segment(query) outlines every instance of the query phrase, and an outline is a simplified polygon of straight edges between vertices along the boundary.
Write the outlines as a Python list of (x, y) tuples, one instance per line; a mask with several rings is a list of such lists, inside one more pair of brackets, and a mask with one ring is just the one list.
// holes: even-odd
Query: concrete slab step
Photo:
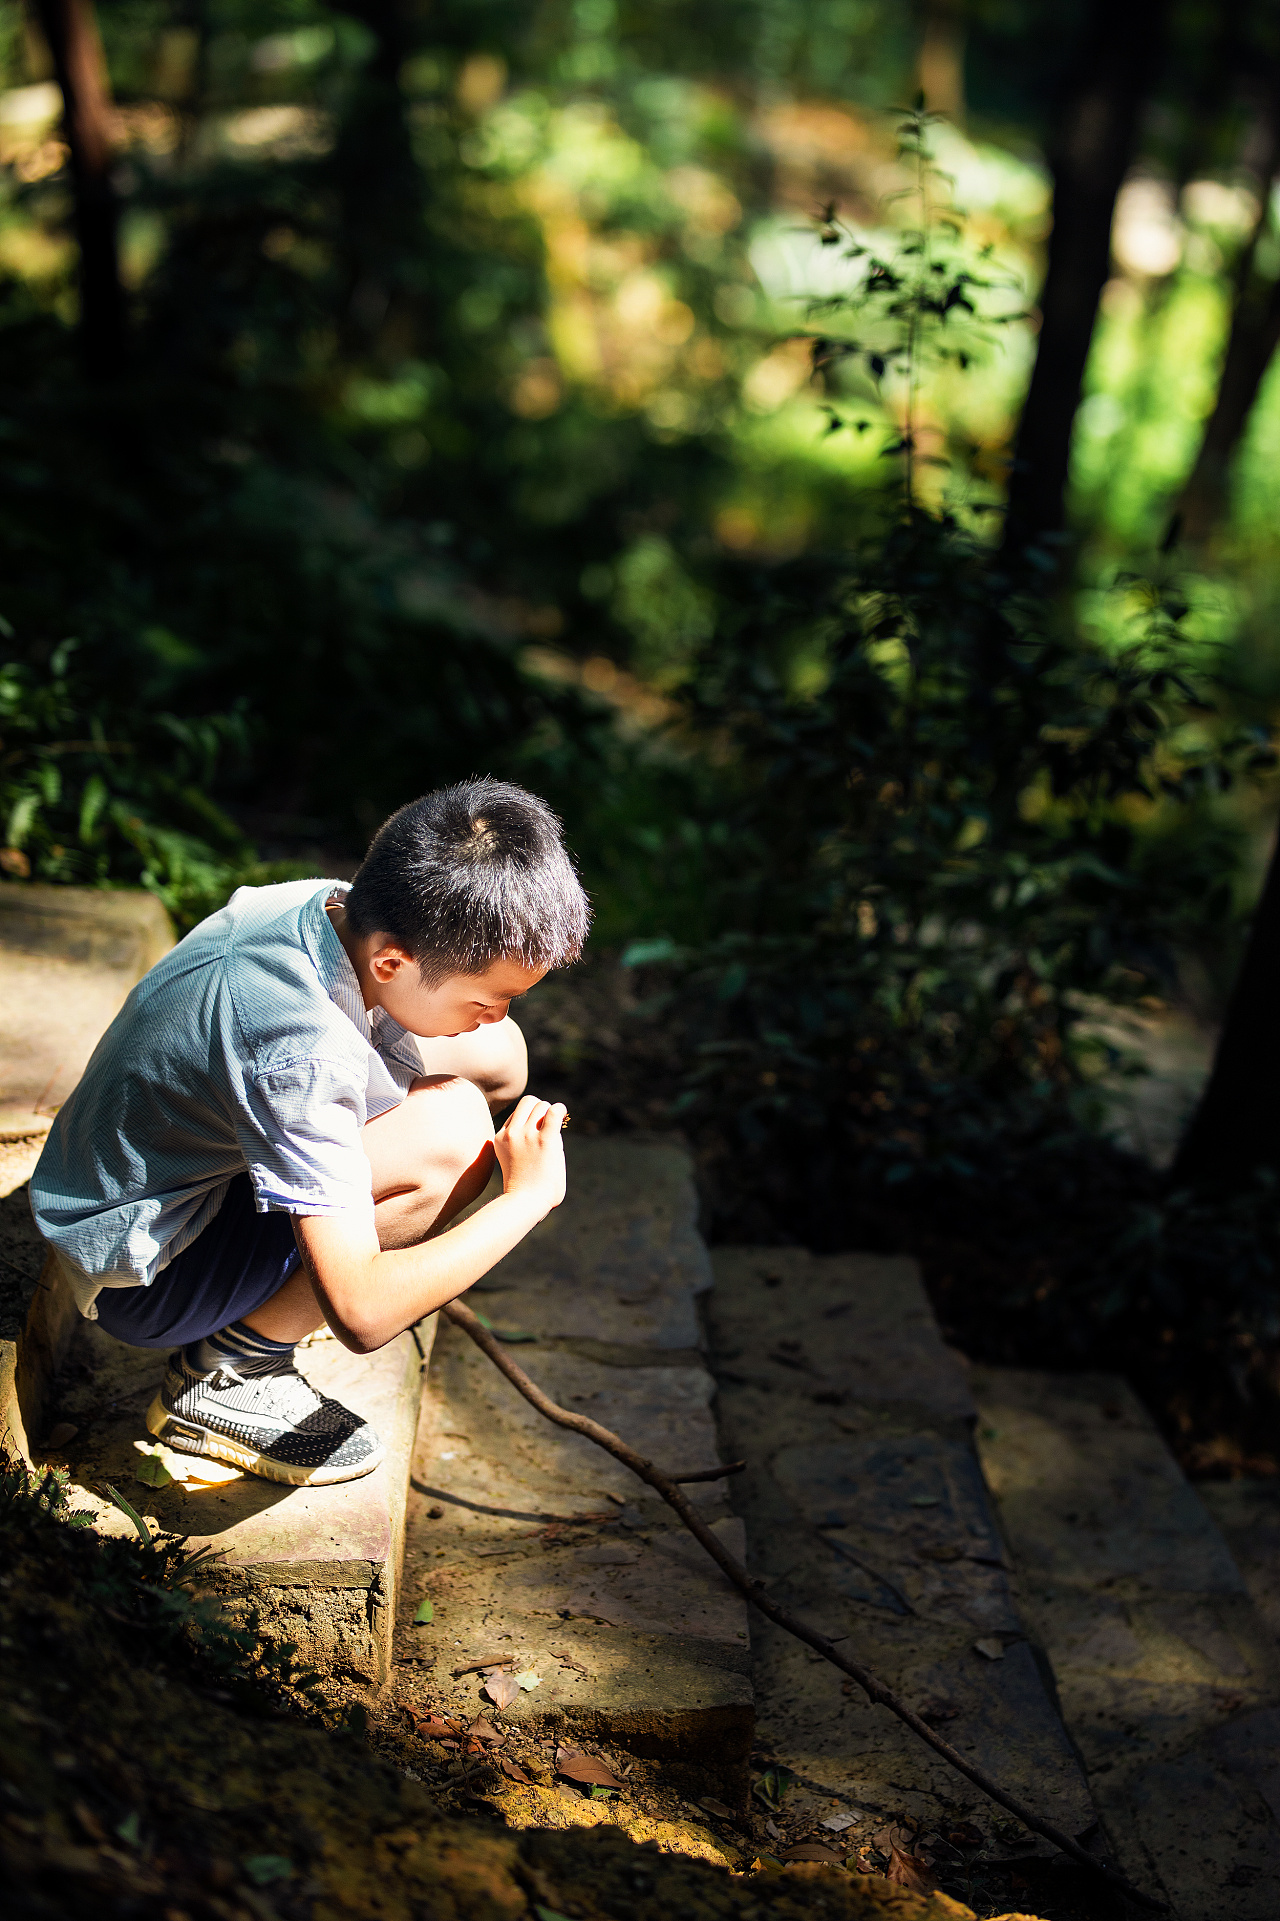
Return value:
[(1091, 1789), (1117, 1856), (1133, 1879), (1168, 1898), (1179, 1921), (1269, 1921), (1280, 1909), (1280, 1672), (1273, 1628), (1260, 1616), (1225, 1541), (1198, 1492), (1187, 1483), (1136, 1395), (1117, 1377), (980, 1368), (973, 1372), (981, 1454), (1018, 1571), (1018, 1603), (1050, 1657), (1065, 1719), (1085, 1761)]
[(12, 1141), (42, 1135), (80, 1077), (97, 1041), (138, 979), (174, 944), (171, 924), (160, 900), (141, 890), (114, 890), (0, 883), (0, 1140)]
[[(483, 1706), (477, 1660), (513, 1655), (542, 1679), (507, 1711), (508, 1718), (602, 1739), (740, 1788), (753, 1725), (746, 1605), (654, 1496), (594, 1444), (550, 1425), (524, 1402), (466, 1337), (446, 1323), (438, 1335), (415, 1463), (398, 1650), (404, 1699), (452, 1712)], [(711, 1383), (700, 1352), (695, 1298), (711, 1277), (697, 1229), (689, 1158), (671, 1142), (570, 1138), (568, 1201), (468, 1296), (502, 1333), (537, 1337), (512, 1349), (522, 1366), (560, 1403), (593, 1415), (667, 1469), (693, 1471), (718, 1465)], [(739, 1553), (743, 1536), (720, 1483), (696, 1490), (698, 1507)], [(411, 1621), (422, 1599), (432, 1602), (433, 1621), (415, 1628)]]
[(4, 883), (0, 890), (0, 1431), (29, 1457), (47, 1425), (47, 1394), (79, 1316), (31, 1221), (25, 1189), (54, 1115), (75, 1086), (98, 1040), (137, 980), (173, 945), (172, 929), (162, 904), (147, 892)]
[(386, 1446), (386, 1459), (371, 1475), (331, 1487), (290, 1488), (247, 1475), (216, 1486), (174, 1482), (160, 1489), (137, 1480), (146, 1457), (136, 1444), (151, 1445), (144, 1418), (164, 1372), (165, 1352), (129, 1347), (81, 1319), (57, 1386), (56, 1415), (78, 1431), (52, 1458), (67, 1466), (109, 1532), (126, 1532), (130, 1524), (102, 1492), (109, 1484), (161, 1529), (188, 1536), (192, 1547), (215, 1551), (210, 1583), (231, 1616), (257, 1628), (270, 1643), (294, 1642), (302, 1660), (332, 1680), (379, 1684), (388, 1674), (403, 1543), (405, 1504), (421, 1388), (434, 1323), (427, 1322), (417, 1343), (410, 1332), (371, 1356), (355, 1356), (332, 1339), (302, 1349), (299, 1367), (319, 1390), (340, 1400), (375, 1424)]
[[(714, 1250), (715, 1285), (706, 1302), (722, 1449), (751, 1463), (730, 1485), (734, 1508), (746, 1521), (751, 1566), (779, 1601), (852, 1648), (960, 1748), (1072, 1835), (1086, 1836), (1097, 1824), (1079, 1762), (1059, 1717), (1041, 1655), (1015, 1601), (1000, 1535), (972, 1443), (975, 1410), (962, 1361), (943, 1344), (913, 1261), (879, 1256), (815, 1256), (796, 1248)], [(774, 1820), (781, 1842), (840, 1812), (854, 1820), (843, 1836), (852, 1844), (907, 1816), (931, 1826), (968, 1819), (981, 1828), (997, 1861), (1044, 1850), (882, 1709), (873, 1708), (837, 1670), (767, 1622), (754, 1623), (753, 1666), (760, 1752), (799, 1778)]]
[[(233, 1614), (257, 1621), (266, 1639), (295, 1642), (303, 1659), (333, 1679), (378, 1684), (388, 1672), (403, 1536), (405, 1500), (425, 1362), (434, 1323), (367, 1358), (354, 1357), (333, 1341), (309, 1349), (302, 1365), (314, 1383), (374, 1421), (387, 1445), (387, 1460), (371, 1477), (335, 1488), (290, 1490), (247, 1476), (221, 1487), (146, 1486), (137, 1482), (138, 1442), (150, 1444), (144, 1417), (164, 1369), (164, 1353), (128, 1348), (81, 1319), (30, 1218), (25, 1186), (56, 1108), (70, 1093), (98, 1039), (136, 981), (173, 943), (161, 903), (147, 893), (0, 885), (0, 1239), (0, 1426), (28, 1457), (66, 1463), (106, 1531), (127, 1532), (132, 1524), (100, 1491), (109, 1482), (149, 1519), (212, 1547), (218, 1558), (211, 1578)], [(67, 1447), (51, 1458), (41, 1444), (59, 1421), (78, 1429)]]

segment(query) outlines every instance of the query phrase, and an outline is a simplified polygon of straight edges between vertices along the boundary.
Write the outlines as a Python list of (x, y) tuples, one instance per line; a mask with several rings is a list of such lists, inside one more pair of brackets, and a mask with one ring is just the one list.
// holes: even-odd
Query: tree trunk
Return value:
[(1116, 197), (1132, 159), (1141, 109), (1160, 54), (1170, 0), (1094, 0), (1073, 82), (1068, 87), (1050, 160), (1054, 179), (1053, 221), (1046, 276), (1040, 302), (1042, 321), (1036, 361), (1017, 436), (1003, 548), (1005, 559), (1016, 560), (1043, 535), (1058, 533), (1063, 526), (1071, 435), (1099, 299), (1110, 270), (1110, 237)]
[(1243, 1185), (1260, 1165), (1280, 1169), (1280, 1103), (1275, 1096), (1280, 1080), (1280, 846), (1278, 842), (1253, 922), (1244, 959), (1233, 989), (1210, 1078), (1180, 1146), (1171, 1174), (1175, 1185)]
[(1182, 538), (1194, 546), (1206, 542), (1226, 510), (1232, 460), (1272, 356), (1280, 339), (1280, 280), (1268, 283), (1256, 273), (1257, 248), (1269, 222), (1271, 198), (1280, 168), (1280, 99), (1278, 95), (1269, 102), (1265, 161), (1259, 170), (1260, 213), (1234, 274), (1235, 292), (1229, 335), (1214, 406), (1206, 425), (1194, 465), (1173, 513)]
[(113, 153), (110, 122), (110, 96), (102, 47), (92, 0), (39, 0), (38, 11), (63, 99), (64, 128), (70, 152), (79, 256), (80, 336), (85, 369), (94, 380), (111, 379), (123, 369), (126, 350), (125, 307), (119, 272), (117, 237), (118, 208), (111, 180)]
[(965, 118), (964, 60), (966, 34), (962, 0), (925, 0), (918, 65), (918, 78), (926, 109), (946, 116), (961, 127)]

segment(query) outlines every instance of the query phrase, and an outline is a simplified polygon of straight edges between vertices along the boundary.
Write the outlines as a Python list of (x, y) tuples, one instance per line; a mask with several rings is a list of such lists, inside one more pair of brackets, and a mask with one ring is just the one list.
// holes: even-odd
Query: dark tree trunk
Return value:
[(1265, 160), (1259, 171), (1260, 213), (1236, 270), (1232, 320), (1214, 407), (1207, 422), (1194, 466), (1174, 510), (1181, 537), (1195, 546), (1206, 541), (1223, 516), (1227, 505), (1231, 464), (1267, 368), (1280, 339), (1280, 280), (1266, 282), (1256, 271), (1257, 248), (1268, 224), (1270, 200), (1280, 166), (1280, 96), (1269, 101)]
[(965, 119), (965, 97), (964, 74), (966, 27), (964, 0), (923, 0), (918, 73), (919, 85), (929, 111), (943, 114), (962, 127)]
[(110, 175), (113, 157), (110, 123), (110, 98), (102, 47), (92, 0), (39, 0), (38, 11), (64, 101), (64, 129), (70, 151), (79, 255), (80, 335), (86, 372), (95, 380), (111, 379), (123, 369), (126, 351), (125, 303), (120, 279), (117, 241), (118, 209)]
[(1275, 1094), (1280, 1081), (1280, 846), (1278, 842), (1255, 915), (1241, 970), (1234, 986), (1210, 1078), (1180, 1146), (1171, 1175), (1176, 1185), (1244, 1185), (1258, 1166), (1280, 1167), (1280, 1103)]
[(387, 346), (401, 352), (413, 350), (417, 311), (423, 297), (423, 176), (414, 159), (399, 81), (400, 68), (421, 38), (421, 12), (408, 0), (338, 0), (341, 10), (362, 21), (376, 37), (372, 55), (349, 92), (333, 168), (340, 199), (340, 245), (348, 276), (342, 326), (346, 350), (357, 354)]
[(1099, 299), (1110, 270), (1110, 235), (1116, 197), (1132, 159), (1141, 110), (1160, 55), (1170, 0), (1094, 0), (1072, 83), (1068, 86), (1050, 158), (1054, 181), (1053, 218), (1046, 277), (1040, 300), (1042, 322), (1036, 361), (1017, 436), (1004, 541), (1004, 557), (1015, 560), (1039, 538), (1063, 528), (1071, 435)]

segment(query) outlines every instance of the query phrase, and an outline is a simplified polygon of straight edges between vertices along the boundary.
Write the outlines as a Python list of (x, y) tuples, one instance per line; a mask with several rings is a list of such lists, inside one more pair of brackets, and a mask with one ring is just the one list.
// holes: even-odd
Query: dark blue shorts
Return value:
[(142, 1347), (180, 1346), (217, 1332), (254, 1311), (274, 1295), (300, 1261), (288, 1212), (257, 1213), (248, 1172), (233, 1178), (219, 1211), (190, 1245), (162, 1270), (150, 1286), (103, 1289), (96, 1298), (98, 1324), (108, 1333), (126, 1343)]

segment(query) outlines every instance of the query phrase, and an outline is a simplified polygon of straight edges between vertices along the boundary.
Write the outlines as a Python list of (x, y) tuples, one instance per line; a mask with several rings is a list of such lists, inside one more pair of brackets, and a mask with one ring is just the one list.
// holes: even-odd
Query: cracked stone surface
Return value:
[[(944, 1346), (912, 1260), (874, 1256), (814, 1256), (800, 1249), (716, 1249), (715, 1285), (706, 1302), (722, 1449), (750, 1466), (730, 1483), (732, 1503), (746, 1523), (751, 1566), (777, 1600), (851, 1649), (945, 1734), (1028, 1803), (1075, 1835), (1088, 1834), (1096, 1822), (1080, 1766), (1057, 1711), (1043, 1661), (1017, 1605), (1001, 1536), (973, 1447), (974, 1404), (962, 1359)], [(1041, 1846), (828, 1663), (766, 1621), (754, 1622), (752, 1642), (760, 1750), (799, 1777), (788, 1807), (833, 1800), (856, 1817), (850, 1840), (900, 1818), (972, 1820), (984, 1831), (997, 1858), (1031, 1853)]]
[(1058, 1376), (1023, 1370), (978, 1368), (972, 1382), (981, 1410), (978, 1444), (1019, 1574), (1019, 1604), (1050, 1657), (1066, 1722), (1084, 1758), (1093, 1795), (1122, 1866), (1142, 1885), (1165, 1892), (1179, 1921), (1270, 1921), (1280, 1905), (1280, 1669), (1273, 1629), (1254, 1605), (1232, 1552), (1197, 1490), (1187, 1483), (1141, 1403), (1122, 1379), (1101, 1375)]
[[(635, 1752), (740, 1784), (753, 1724), (746, 1604), (660, 1501), (613, 1458), (583, 1438), (554, 1427), (528, 1405), (463, 1334), (445, 1322), (437, 1338), (414, 1468), (397, 1654), (405, 1699), (449, 1712), (484, 1706), (482, 1675), (455, 1671), (506, 1654), (541, 1679), (506, 1711), (506, 1718), (621, 1742)], [(591, 1415), (671, 1472), (719, 1466), (711, 1379), (700, 1352), (696, 1297), (711, 1277), (697, 1229), (689, 1158), (674, 1143), (570, 1137), (567, 1202), (468, 1296), (502, 1333), (536, 1336), (512, 1348), (514, 1358), (560, 1404)], [(721, 1482), (690, 1489), (701, 1512), (738, 1555), (743, 1551), (741, 1524), (732, 1514)], [(422, 1599), (431, 1601), (433, 1620), (412, 1625)]]

